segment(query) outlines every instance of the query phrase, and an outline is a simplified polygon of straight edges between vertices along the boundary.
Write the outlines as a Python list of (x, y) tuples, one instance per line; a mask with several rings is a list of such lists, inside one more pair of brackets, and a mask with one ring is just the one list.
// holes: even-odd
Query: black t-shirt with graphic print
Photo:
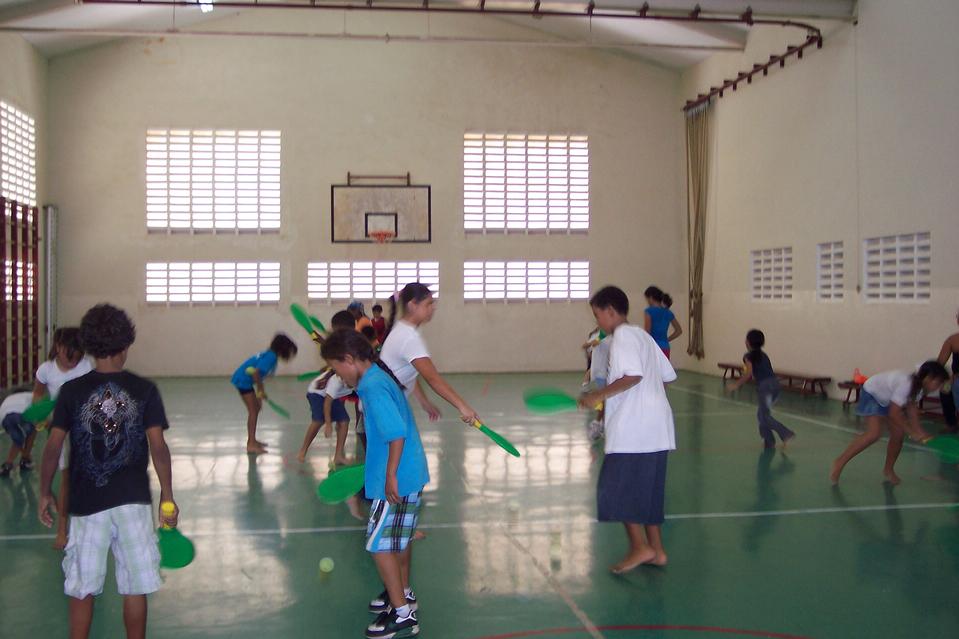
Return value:
[(169, 428), (159, 391), (153, 382), (129, 372), (103, 373), (94, 371), (62, 385), (50, 426), (66, 431), (70, 438), (70, 515), (88, 515), (126, 504), (151, 503), (150, 483), (147, 471), (149, 452), (146, 429), (154, 427)]

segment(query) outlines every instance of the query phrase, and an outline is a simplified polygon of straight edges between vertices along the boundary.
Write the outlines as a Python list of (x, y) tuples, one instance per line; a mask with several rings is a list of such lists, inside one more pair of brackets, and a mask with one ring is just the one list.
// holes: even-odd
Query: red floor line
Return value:
[[(723, 634), (730, 634), (771, 639), (811, 639), (802, 636), (763, 631), (707, 626), (677, 625), (610, 625), (597, 627), (601, 631), (644, 630), (707, 632)], [(475, 639), (518, 639), (538, 636), (562, 634), (583, 633), (588, 632), (583, 628), (554, 628), (552, 629), (530, 630), (490, 636), (480, 637)]]

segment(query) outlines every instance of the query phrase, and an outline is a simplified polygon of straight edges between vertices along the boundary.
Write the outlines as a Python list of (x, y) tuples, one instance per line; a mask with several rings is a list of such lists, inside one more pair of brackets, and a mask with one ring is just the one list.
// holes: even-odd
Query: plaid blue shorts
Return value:
[(390, 552), (396, 553), (405, 551), (416, 529), (421, 500), (421, 491), (402, 498), (401, 502), (397, 504), (391, 504), (386, 500), (374, 500), (371, 509), (368, 524), (366, 550), (371, 553)]

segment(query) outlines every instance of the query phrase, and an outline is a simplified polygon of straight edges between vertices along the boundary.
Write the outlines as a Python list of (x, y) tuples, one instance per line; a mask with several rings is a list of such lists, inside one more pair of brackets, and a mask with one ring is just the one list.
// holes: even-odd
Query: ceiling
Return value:
[[(394, 41), (405, 36), (416, 40), (471, 41), (476, 20), (499, 20), (511, 27), (504, 39), (534, 46), (595, 47), (618, 50), (671, 68), (684, 69), (719, 51), (743, 49), (749, 27), (741, 24), (715, 24), (640, 20), (626, 17), (561, 18), (514, 15), (480, 16), (472, 13), (444, 14), (404, 14), (406, 29), (396, 29), (397, 12), (327, 11), (305, 8), (295, 11), (237, 6), (214, 6), (213, 11), (204, 14), (197, 6), (114, 4), (78, 4), (76, 0), (0, 0), (0, 31), (18, 31), (45, 56), (59, 55), (117, 38), (158, 35), (245, 37), (254, 33), (285, 37), (345, 37), (383, 37), (388, 31)], [(855, 0), (648, 0), (650, 14), (687, 15), (698, 4), (705, 15), (735, 18), (751, 6), (754, 17), (773, 17), (807, 21), (836, 20), (848, 21), (854, 18)], [(596, 0), (595, 12), (636, 14), (644, 0)], [(585, 13), (588, 0), (543, 0), (539, 10)], [(533, 10), (533, 0), (486, 0), (486, 9)], [(476, 9), (480, 0), (430, 0), (431, 8)], [(419, 0), (375, 0), (375, 6), (420, 7)], [(338, 6), (365, 6), (365, 0), (338, 2)], [(253, 0), (231, 0), (237, 4), (252, 4)], [(286, 0), (291, 3), (309, 4), (309, 0)]]

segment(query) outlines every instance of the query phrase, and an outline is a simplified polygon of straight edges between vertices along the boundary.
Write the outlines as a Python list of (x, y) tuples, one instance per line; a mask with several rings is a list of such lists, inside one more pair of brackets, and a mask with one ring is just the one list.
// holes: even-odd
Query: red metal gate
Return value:
[(3, 213), (3, 219), (0, 225), (0, 259), (2, 263), (0, 270), (0, 291), (4, 297), (0, 309), (0, 389), (30, 383), (39, 362), (41, 349), (38, 293), (39, 269), (39, 217), (37, 207), (33, 207), (0, 197), (0, 209)]

